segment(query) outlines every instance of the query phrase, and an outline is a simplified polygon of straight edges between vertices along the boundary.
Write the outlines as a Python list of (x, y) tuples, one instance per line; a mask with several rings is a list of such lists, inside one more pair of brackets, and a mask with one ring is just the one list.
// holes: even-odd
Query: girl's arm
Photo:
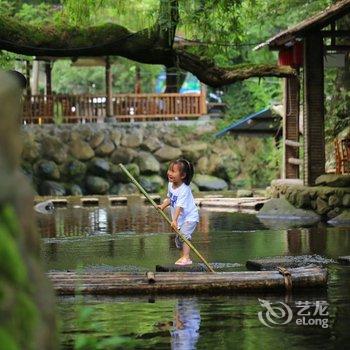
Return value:
[(157, 205), (158, 208), (162, 210), (163, 210), (169, 206), (170, 204), (170, 198), (165, 198), (162, 204), (161, 205)]

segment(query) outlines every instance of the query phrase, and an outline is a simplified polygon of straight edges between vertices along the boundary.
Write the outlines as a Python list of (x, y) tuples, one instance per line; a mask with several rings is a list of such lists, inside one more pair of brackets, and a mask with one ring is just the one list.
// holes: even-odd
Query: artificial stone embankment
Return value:
[[(320, 220), (326, 221), (331, 224), (336, 225), (350, 225), (350, 175), (342, 175), (326, 174), (317, 178), (315, 186), (305, 186), (285, 183), (277, 181), (272, 182), (271, 191), (272, 198), (280, 198), (288, 201), (288, 205), (282, 204), (285, 202), (279, 202), (274, 204), (273, 199), (270, 204), (270, 211), (267, 205), (261, 213), (264, 217), (281, 216), (279, 211), (283, 210), (283, 215), (297, 218), (298, 216), (303, 217), (307, 217), (312, 221), (316, 221), (314, 214), (318, 215)], [(287, 208), (289, 204), (290, 208)]]
[[(246, 165), (252, 161), (246, 155), (246, 140), (242, 140), (233, 146), (232, 139), (216, 139), (210, 138), (213, 132), (212, 125), (196, 125), (189, 127), (156, 124), (145, 126), (136, 125), (132, 126), (104, 124), (87, 124), (83, 125), (60, 125), (24, 126), (22, 130), (23, 148), (21, 165), (24, 172), (30, 179), (38, 195), (62, 195), (107, 194), (123, 195), (137, 192), (136, 188), (122, 172), (118, 165), (122, 162), (149, 192), (158, 192), (165, 189), (166, 171), (170, 160), (184, 156), (195, 164), (196, 173), (192, 185), (194, 190), (224, 190), (247, 186), (250, 175)], [(264, 153), (264, 144), (258, 141), (255, 146), (250, 146), (249, 152)]]

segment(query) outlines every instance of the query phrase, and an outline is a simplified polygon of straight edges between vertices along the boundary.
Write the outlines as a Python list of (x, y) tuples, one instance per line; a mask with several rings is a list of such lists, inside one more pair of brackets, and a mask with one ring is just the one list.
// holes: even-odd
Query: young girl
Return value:
[[(199, 220), (198, 210), (195, 204), (190, 185), (194, 172), (193, 165), (185, 159), (178, 159), (170, 163), (167, 173), (168, 179), (169, 180), (167, 198), (157, 207), (163, 210), (170, 205), (171, 210), (172, 222), (171, 224), (172, 228), (178, 228), (188, 240), (190, 240)], [(177, 248), (182, 249), (182, 256), (174, 263), (178, 265), (188, 265), (192, 264), (190, 257), (190, 248), (182, 242), (181, 238), (177, 234), (175, 241)]]

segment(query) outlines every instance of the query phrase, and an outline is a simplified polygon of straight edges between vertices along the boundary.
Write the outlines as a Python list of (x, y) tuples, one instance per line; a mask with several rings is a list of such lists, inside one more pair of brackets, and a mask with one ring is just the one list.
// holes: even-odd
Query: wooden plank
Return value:
[(297, 165), (299, 166), (303, 164), (303, 161), (301, 159), (295, 158), (288, 158), (288, 163), (290, 164)]
[[(156, 294), (189, 293), (200, 293), (243, 292), (274, 291), (285, 291), (286, 287), (284, 277), (277, 271), (245, 271), (241, 272), (223, 272), (211, 274), (204, 272), (165, 272), (155, 273), (151, 276), (154, 283), (149, 283), (149, 278), (144, 274), (117, 273), (75, 272), (51, 272), (47, 274), (52, 283), (57, 294), (64, 295), (84, 294), (103, 295)], [(326, 286), (327, 282), (327, 270), (317, 267), (311, 267), (309, 268), (302, 268), (290, 269), (293, 285), (293, 289), (297, 289)]]
[(297, 148), (302, 147), (302, 144), (299, 142), (291, 140), (286, 139), (285, 141), (285, 145)]

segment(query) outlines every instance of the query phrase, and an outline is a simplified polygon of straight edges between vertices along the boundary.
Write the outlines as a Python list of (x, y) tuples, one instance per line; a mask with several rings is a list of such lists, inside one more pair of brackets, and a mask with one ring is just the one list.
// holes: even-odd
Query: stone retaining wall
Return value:
[(316, 179), (316, 186), (309, 187), (307, 186), (286, 184), (281, 181), (273, 181), (271, 187), (270, 193), (273, 198), (285, 197), (294, 207), (302, 209), (310, 209), (320, 215), (324, 221), (332, 220), (341, 214), (348, 213), (350, 209), (350, 175), (323, 175)]
[[(165, 188), (166, 171), (170, 160), (184, 156), (195, 164), (196, 174), (193, 183), (194, 190), (223, 190), (241, 187), (240, 182), (244, 183), (242, 176), (242, 165), (240, 160), (245, 157), (226, 140), (208, 138), (212, 133), (214, 128), (210, 125), (195, 125), (191, 127), (165, 126), (167, 125), (131, 126), (87, 124), (83, 125), (61, 125), (25, 126), (22, 131), (23, 138), (22, 169), (30, 178), (38, 195), (125, 194), (137, 192), (134, 186), (128, 180), (121, 171), (118, 164), (123, 163), (148, 191), (155, 193)], [(259, 143), (255, 146), (263, 152), (263, 148)], [(245, 145), (241, 145), (241, 149), (245, 150)]]

